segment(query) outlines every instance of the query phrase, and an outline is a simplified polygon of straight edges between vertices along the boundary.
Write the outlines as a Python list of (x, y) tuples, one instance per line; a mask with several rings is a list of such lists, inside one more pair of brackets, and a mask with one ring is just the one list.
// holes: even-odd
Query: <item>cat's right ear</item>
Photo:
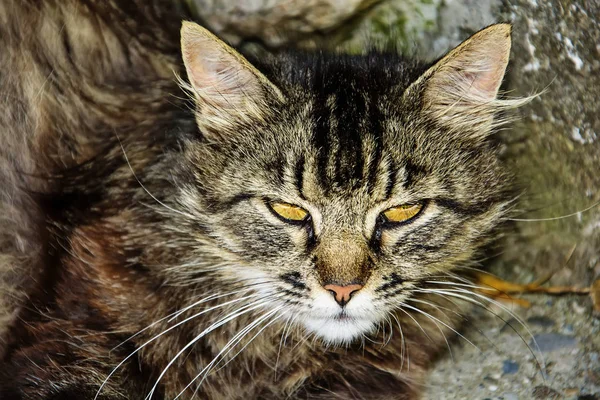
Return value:
[(285, 101), (279, 89), (237, 52), (203, 27), (191, 22), (184, 21), (181, 30), (181, 50), (190, 85), (188, 89), (193, 92), (197, 106), (197, 119), (200, 129), (204, 132), (219, 136), (226, 135), (240, 123), (262, 121), (268, 113), (270, 103)]
[(511, 28), (509, 24), (502, 23), (490, 26), (474, 34), (434, 64), (414, 83), (405, 91), (405, 101), (420, 104), (423, 111), (435, 121), (450, 130), (469, 137), (486, 137), (496, 126), (507, 121), (507, 118), (498, 118), (498, 112), (519, 106), (529, 101), (532, 97), (517, 99), (502, 99), (497, 96), (508, 64), (511, 45)]

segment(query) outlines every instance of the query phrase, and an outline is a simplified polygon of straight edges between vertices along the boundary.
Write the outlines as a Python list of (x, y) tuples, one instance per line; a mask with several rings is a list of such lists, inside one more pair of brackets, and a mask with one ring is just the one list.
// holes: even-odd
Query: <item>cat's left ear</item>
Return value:
[(503, 121), (493, 121), (498, 111), (519, 106), (524, 100), (505, 100), (497, 99), (499, 89), (508, 63), (511, 46), (511, 26), (507, 24), (496, 24), (479, 31), (450, 52), (431, 67), (414, 83), (405, 92), (406, 100), (415, 101), (417, 96), (423, 110), (436, 121), (444, 125), (447, 129), (459, 131), (472, 136), (486, 136), (493, 126)]
[(191, 88), (194, 94), (197, 105), (197, 120), (201, 130), (220, 136), (227, 136), (239, 122), (253, 122), (264, 119), (269, 110), (269, 105), (278, 101), (283, 103), (284, 99), (280, 90), (255, 68), (241, 55), (203, 27), (191, 22), (184, 21), (181, 30), (181, 45), (182, 55)]

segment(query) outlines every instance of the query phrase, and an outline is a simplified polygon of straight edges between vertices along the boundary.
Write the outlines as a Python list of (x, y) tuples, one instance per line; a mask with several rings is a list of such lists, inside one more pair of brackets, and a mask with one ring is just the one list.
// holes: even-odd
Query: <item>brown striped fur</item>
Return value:
[[(144, 399), (170, 361), (206, 328), (251, 300), (236, 300), (247, 294), (269, 302), (215, 329), (181, 354), (159, 382), (152, 399), (174, 399), (238, 332), (261, 318), (273, 323), (251, 341), (256, 329), (243, 339), (230, 356), (248, 344), (236, 358), (184, 392), (181, 398), (231, 399), (333, 398), (416, 399), (428, 366), (445, 344), (445, 336), (458, 318), (424, 302), (418, 306), (449, 325), (397, 306), (416, 298), (445, 305), (440, 297), (411, 291), (426, 287), (425, 280), (468, 262), (490, 240), (506, 209), (508, 180), (489, 140), (494, 113), (510, 105), (496, 100), (485, 103), (452, 77), (440, 75), (447, 60), (427, 71), (427, 66), (398, 56), (375, 53), (360, 57), (293, 53), (251, 64), (202, 29), (187, 25), (227, 64), (248, 78), (247, 84), (229, 86), (235, 107), (203, 89), (192, 79), (183, 85), (194, 94), (188, 100), (178, 86), (176, 75), (194, 77), (198, 55), (194, 43), (181, 60), (179, 28), (187, 13), (172, 1), (66, 0), (8, 0), (0, 3), (0, 182), (0, 314), (5, 327), (1, 336), (0, 396), (3, 400), (32, 399)], [(373, 299), (377, 321), (350, 340), (328, 340), (300, 319), (310, 317), (313, 296), (329, 296), (322, 287), (326, 282), (351, 281), (360, 275)], [(423, 216), (413, 225), (381, 231), (362, 226), (364, 219), (380, 224), (371, 207), (393, 207), (399, 190), (408, 201), (416, 196), (428, 200)], [(270, 214), (264, 203), (268, 196), (305, 203), (314, 218), (314, 228), (287, 225)], [(449, 101), (428, 86), (437, 79), (459, 86), (451, 114), (440, 114)], [(171, 320), (163, 318), (207, 296), (234, 291), (238, 293), (211, 298)], [(493, 74), (493, 100), (507, 60), (504, 55)], [(170, 330), (175, 323), (213, 306), (221, 307)], [(509, 35), (510, 27), (501, 24), (488, 31), (494, 38)], [(402, 336), (387, 326), (395, 319), (402, 326)], [(460, 116), (480, 122), (469, 128)], [(107, 379), (120, 362), (142, 346)], [(461, 48), (452, 54), (470, 54)]]

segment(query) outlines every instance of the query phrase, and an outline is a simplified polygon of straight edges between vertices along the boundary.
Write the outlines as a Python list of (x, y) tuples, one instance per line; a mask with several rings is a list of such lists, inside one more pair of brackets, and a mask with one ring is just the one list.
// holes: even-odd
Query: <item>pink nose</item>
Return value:
[(329, 291), (333, 294), (336, 301), (342, 307), (346, 305), (349, 301), (354, 293), (358, 291), (364, 287), (358, 284), (354, 284), (342, 286), (330, 284), (326, 284), (323, 288)]

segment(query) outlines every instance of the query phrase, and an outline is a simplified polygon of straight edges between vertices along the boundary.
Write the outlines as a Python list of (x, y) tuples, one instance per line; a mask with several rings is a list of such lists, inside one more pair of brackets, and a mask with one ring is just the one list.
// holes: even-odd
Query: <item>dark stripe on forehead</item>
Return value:
[(265, 163), (264, 168), (267, 171), (272, 171), (271, 175), (270, 175), (272, 179), (278, 181), (275, 183), (281, 186), (285, 185), (285, 180), (286, 166), (283, 159), (279, 157), (272, 159)]
[(369, 131), (373, 144), (373, 149), (370, 158), (369, 169), (367, 179), (367, 186), (369, 195), (372, 195), (377, 182), (378, 169), (382, 159), (383, 135), (382, 120), (383, 116), (378, 106), (376, 92), (372, 90), (369, 95), (370, 96), (369, 107)]
[[(340, 144), (339, 149), (339, 154), (330, 156), (335, 157), (336, 163), (336, 174), (335, 179), (339, 186), (345, 186), (351, 183), (354, 190), (359, 186), (362, 175), (364, 163), (362, 151), (362, 144), (361, 131), (365, 128), (363, 123), (367, 106), (362, 92), (367, 89), (357, 82), (358, 77), (355, 79), (351, 76), (339, 80), (339, 85), (336, 92), (336, 106), (334, 111), (337, 122), (338, 121), (336, 133)], [(346, 73), (350, 74), (353, 72), (349, 71)]]
[(420, 179), (428, 173), (427, 169), (424, 167), (414, 163), (409, 157), (404, 162), (405, 175), (405, 179), (403, 183), (404, 188), (408, 189), (415, 184), (414, 183)]
[(328, 181), (326, 172), (330, 148), (330, 127), (329, 108), (327, 104), (328, 93), (329, 91), (327, 77), (324, 76), (321, 69), (321, 60), (317, 58), (317, 64), (314, 71), (315, 75), (314, 79), (315, 93), (313, 108), (313, 129), (312, 136), (317, 153), (317, 173), (318, 179), (325, 192), (327, 192)]
[[(378, 168), (383, 152), (382, 127), (382, 114), (378, 106), (380, 91), (374, 83), (368, 68), (361, 68), (349, 61), (340, 63), (333, 68), (321, 69), (322, 60), (316, 60), (313, 75), (313, 140), (317, 155), (317, 173), (325, 194), (333, 188), (357, 189), (369, 182), (372, 187), (377, 180)], [(365, 164), (369, 159), (369, 170), (365, 172)], [(373, 154), (363, 154), (367, 147)]]
[(392, 158), (390, 158), (388, 162), (387, 178), (385, 198), (387, 199), (391, 198), (396, 182), (397, 170), (396, 165)]
[(303, 189), (304, 179), (304, 174), (306, 166), (305, 164), (306, 160), (304, 155), (301, 155), (298, 159), (295, 165), (295, 184), (301, 199), (306, 200)]

